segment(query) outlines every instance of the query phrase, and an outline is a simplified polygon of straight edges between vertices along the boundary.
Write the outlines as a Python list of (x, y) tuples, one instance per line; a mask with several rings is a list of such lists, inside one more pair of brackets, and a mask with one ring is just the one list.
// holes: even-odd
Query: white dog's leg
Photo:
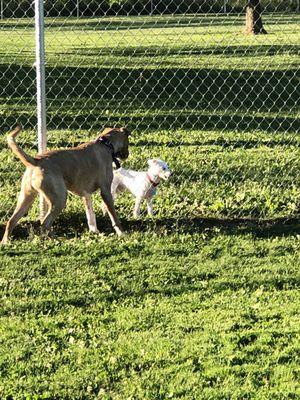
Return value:
[(147, 207), (148, 215), (149, 215), (153, 216), (153, 210), (152, 197), (151, 199), (147, 199)]
[(91, 196), (90, 194), (85, 194), (83, 198), (83, 202), (84, 202), (87, 219), (88, 224), (89, 228), (90, 231), (93, 232), (97, 233), (98, 232), (95, 214), (93, 208)]
[(133, 214), (134, 218), (138, 218), (140, 214), (140, 210), (142, 199), (143, 198), (137, 197), (135, 203)]
[(105, 203), (102, 201), (101, 207), (103, 215), (105, 216), (107, 213), (107, 209)]

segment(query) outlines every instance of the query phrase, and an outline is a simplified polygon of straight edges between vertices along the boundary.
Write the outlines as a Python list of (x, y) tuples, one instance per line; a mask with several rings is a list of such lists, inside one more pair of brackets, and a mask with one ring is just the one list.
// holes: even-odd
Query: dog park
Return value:
[[(129, 129), (129, 157), (120, 160), (123, 170), (147, 171), (155, 158), (166, 162), (172, 174), (160, 182), (153, 198), (153, 216), (145, 201), (134, 215), (135, 198), (128, 190), (115, 197), (115, 209), (126, 234), (117, 236), (108, 216), (104, 212), (99, 190), (92, 196), (98, 232), (90, 232), (82, 198), (69, 193), (66, 206), (54, 221), (51, 238), (40, 233), (38, 200), (15, 228), (10, 241), (0, 248), (0, 399), (8, 399), (236, 399), (279, 400), (300, 398), (300, 323), (299, 300), (300, 233), (299, 40), (299, 10), (292, 7), (268, 9), (268, 2), (262, 1), (265, 34), (245, 34), (245, 9), (229, 8), (230, 0), (225, 10), (206, 9), (202, 12), (164, 13), (159, 7), (141, 15), (90, 11), (66, 16), (63, 10), (45, 16), (45, 70), (48, 150), (70, 149), (96, 140), (105, 128)], [(20, 5), (16, 12), (5, 10), (0, 23), (0, 233), (2, 238), (8, 220), (14, 211), (25, 167), (7, 145), (7, 135), (19, 122), (23, 129), (16, 141), (30, 158), (38, 154), (35, 51), (35, 22), (31, 11), (26, 14)]]

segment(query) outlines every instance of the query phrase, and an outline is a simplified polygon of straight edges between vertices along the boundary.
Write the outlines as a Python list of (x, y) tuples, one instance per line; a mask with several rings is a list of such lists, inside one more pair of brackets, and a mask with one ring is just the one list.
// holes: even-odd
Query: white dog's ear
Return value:
[(156, 159), (149, 159), (148, 162), (149, 167), (150, 166), (156, 164), (157, 163)]

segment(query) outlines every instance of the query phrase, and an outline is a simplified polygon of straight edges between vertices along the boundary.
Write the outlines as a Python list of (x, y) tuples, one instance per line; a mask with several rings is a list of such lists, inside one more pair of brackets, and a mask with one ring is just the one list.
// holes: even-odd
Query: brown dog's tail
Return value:
[(26, 167), (29, 166), (36, 166), (37, 164), (37, 160), (32, 157), (24, 152), (15, 141), (16, 136), (22, 131), (22, 127), (18, 124), (17, 126), (13, 131), (9, 133), (7, 137), (7, 141), (9, 146), (13, 152), (21, 161)]

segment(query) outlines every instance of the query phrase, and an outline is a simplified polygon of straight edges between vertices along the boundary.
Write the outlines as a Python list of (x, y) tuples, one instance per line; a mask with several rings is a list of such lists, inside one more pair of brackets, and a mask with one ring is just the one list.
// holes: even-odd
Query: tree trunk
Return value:
[(261, 15), (261, 9), (260, 0), (247, 0), (246, 9), (246, 25), (244, 33), (247, 34), (265, 34), (267, 33), (263, 26)]

